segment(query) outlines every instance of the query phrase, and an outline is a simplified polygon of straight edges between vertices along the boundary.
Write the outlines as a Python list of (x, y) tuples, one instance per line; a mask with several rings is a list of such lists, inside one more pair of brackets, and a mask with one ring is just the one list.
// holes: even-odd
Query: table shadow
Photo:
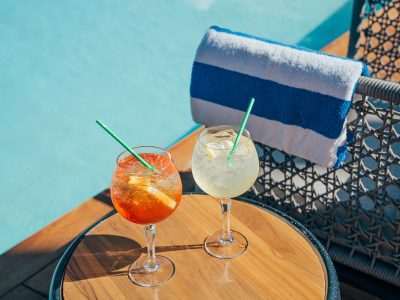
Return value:
[[(136, 241), (126, 237), (113, 235), (99, 234), (101, 235), (88, 235), (83, 239), (74, 252), (68, 264), (64, 278), (64, 282), (72, 282), (107, 276), (127, 276), (127, 267), (135, 261), (142, 255), (146, 255), (147, 251), (146, 247), (143, 247)], [(203, 243), (198, 244), (178, 245), (156, 246), (156, 254), (172, 251), (180, 251), (194, 249), (203, 249)]]

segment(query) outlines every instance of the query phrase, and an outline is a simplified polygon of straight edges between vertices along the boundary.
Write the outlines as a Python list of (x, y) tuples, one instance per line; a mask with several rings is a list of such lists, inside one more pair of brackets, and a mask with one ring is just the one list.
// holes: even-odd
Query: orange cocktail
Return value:
[[(110, 191), (113, 204), (120, 215), (131, 222), (145, 225), (145, 235), (147, 243), (147, 256), (136, 260), (130, 267), (128, 271), (129, 278), (135, 283), (142, 286), (158, 286), (167, 282), (173, 276), (175, 269), (173, 262), (166, 257), (155, 254), (155, 238), (156, 228), (155, 224), (167, 218), (175, 211), (179, 204), (182, 196), (182, 186), (179, 174), (168, 152), (158, 147), (152, 147), (145, 146), (132, 149), (137, 158), (126, 151), (121, 154), (117, 160), (117, 165), (113, 175)], [(138, 158), (143, 158), (144, 162), (140, 162)]]
[(159, 171), (154, 172), (145, 168), (137, 159), (132, 156), (127, 156), (118, 161), (117, 167), (113, 176), (111, 190), (111, 195), (113, 203), (116, 209), (123, 217), (132, 222), (139, 224), (153, 224), (161, 221), (170, 216), (179, 204), (182, 194), (182, 186), (178, 172), (168, 156), (157, 154), (145, 153), (139, 155), (145, 160)]

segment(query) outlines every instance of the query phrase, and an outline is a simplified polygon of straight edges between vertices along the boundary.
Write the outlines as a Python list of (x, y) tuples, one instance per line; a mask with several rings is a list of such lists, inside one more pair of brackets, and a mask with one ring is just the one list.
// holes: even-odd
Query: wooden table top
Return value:
[(89, 231), (83, 238), (73, 253), (66, 267), (63, 280), (62, 291), (64, 299), (325, 299), (327, 292), (327, 272), (322, 257), (306, 236), (282, 217), (268, 210), (238, 201), (233, 202), (231, 219), (232, 229), (237, 229), (249, 239), (249, 247), (246, 253), (238, 258), (225, 260), (212, 257), (205, 252), (203, 245), (204, 238), (221, 227), (221, 213), (218, 201), (210, 196), (202, 195), (185, 195), (178, 209), (171, 217), (157, 225), (156, 246), (156, 253), (169, 257), (175, 263), (176, 273), (168, 284), (154, 288), (146, 288), (135, 285), (128, 279), (127, 272), (129, 265), (137, 258), (146, 252), (143, 227), (126, 221), (116, 213)]

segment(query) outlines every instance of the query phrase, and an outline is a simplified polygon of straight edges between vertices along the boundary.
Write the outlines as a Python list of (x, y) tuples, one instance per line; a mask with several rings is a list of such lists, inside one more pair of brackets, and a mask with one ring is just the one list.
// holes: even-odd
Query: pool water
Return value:
[(0, 163), (0, 210), (2, 214), (0, 222), (0, 253), (6, 250), (64, 214), (109, 185), (116, 158), (122, 149), (96, 125), (95, 119), (100, 118), (131, 145), (155, 145), (167, 147), (195, 126), (190, 116), (189, 97), (190, 72), (196, 48), (206, 29), (212, 24), (289, 43), (299, 44), (318, 49), (350, 28), (351, 1), (289, 0), (282, 1), (268, 0), (210, 0), (138, 1), (74, 0), (64, 1), (42, 0), (2, 0), (0, 4), (0, 132), (1, 140)]

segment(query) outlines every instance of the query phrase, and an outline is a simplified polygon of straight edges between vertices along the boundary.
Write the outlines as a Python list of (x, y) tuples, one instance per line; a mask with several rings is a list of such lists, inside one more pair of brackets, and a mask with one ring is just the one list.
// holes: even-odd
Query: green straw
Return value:
[(134, 151), (124, 142), (107, 127), (102, 121), (98, 120), (96, 120), (96, 123), (99, 125), (112, 137), (122, 146), (130, 153), (147, 168), (153, 171), (156, 171), (156, 169), (148, 163)]
[(255, 100), (254, 98), (251, 98), (250, 102), (245, 115), (243, 119), (238, 133), (234, 143), (230, 152), (227, 158), (228, 164), (229, 166), (231, 163), (231, 159), (234, 152), (237, 149), (239, 141), (244, 129), (249, 116)]

